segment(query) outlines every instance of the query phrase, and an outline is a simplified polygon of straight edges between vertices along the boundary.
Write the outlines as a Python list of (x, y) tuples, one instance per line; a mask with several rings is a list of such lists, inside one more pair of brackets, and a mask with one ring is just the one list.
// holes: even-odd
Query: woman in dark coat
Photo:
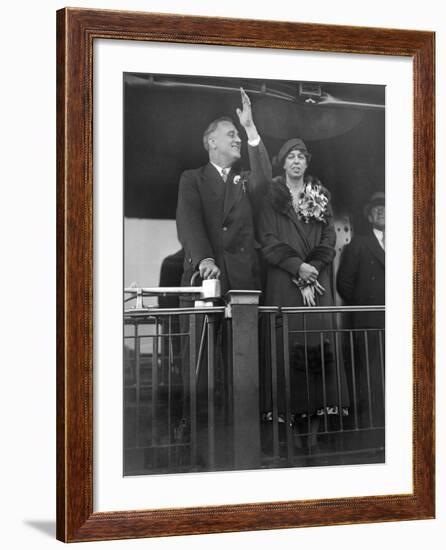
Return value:
[[(258, 235), (266, 265), (266, 284), (264, 294), (264, 305), (290, 307), (334, 306), (332, 283), (332, 264), (335, 254), (336, 235), (334, 230), (329, 191), (315, 178), (305, 174), (311, 157), (303, 141), (297, 137), (287, 141), (278, 153), (275, 164), (283, 170), (283, 174), (274, 179), (258, 217)], [(297, 424), (303, 418), (311, 433), (318, 430), (321, 418), (325, 418), (324, 425), (328, 426), (328, 415), (346, 414), (349, 402), (345, 374), (340, 364), (336, 370), (333, 313), (288, 313), (290, 381), (290, 400), (289, 409)], [(283, 414), (286, 410), (284, 378), (288, 375), (284, 372), (283, 349), (283, 328), (279, 324), (277, 332), (278, 339), (278, 410)], [(264, 401), (267, 412), (271, 399), (270, 370), (266, 369), (266, 378), (263, 382), (266, 393)]]

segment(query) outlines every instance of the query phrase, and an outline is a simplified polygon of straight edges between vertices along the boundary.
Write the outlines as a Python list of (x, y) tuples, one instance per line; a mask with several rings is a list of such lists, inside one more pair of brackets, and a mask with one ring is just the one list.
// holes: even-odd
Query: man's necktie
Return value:
[(383, 230), (382, 237), (382, 246), (385, 251), (385, 233)]
[(229, 169), (227, 168), (222, 168), (221, 173), (222, 178), (224, 182), (226, 182), (228, 177)]

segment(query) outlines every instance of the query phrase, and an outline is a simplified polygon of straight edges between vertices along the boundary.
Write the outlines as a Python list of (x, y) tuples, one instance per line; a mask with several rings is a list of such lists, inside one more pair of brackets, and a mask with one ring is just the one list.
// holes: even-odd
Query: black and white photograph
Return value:
[(446, 345), (441, 329), (446, 323), (446, 260), (446, 186), (441, 184), (446, 174), (446, 106), (435, 97), (446, 98), (446, 22), (440, 2), (429, 0), (417, 6), (385, 1), (257, 2), (189, 0), (77, 0), (72, 7), (59, 0), (47, 3), (5, 3), (2, 39), (5, 82), (2, 87), (3, 159), (2, 264), (4, 308), (2, 427), (2, 546), (6, 549), (50, 550), (81, 541), (86, 549), (212, 550), (249, 549), (377, 550), (397, 546), (409, 550), (440, 548), (446, 529)]
[(124, 287), (123, 340), (123, 472), (124, 476), (384, 463), (385, 455), (385, 85), (336, 82), (317, 82), (128, 72), (123, 75), (124, 172), (123, 177)]

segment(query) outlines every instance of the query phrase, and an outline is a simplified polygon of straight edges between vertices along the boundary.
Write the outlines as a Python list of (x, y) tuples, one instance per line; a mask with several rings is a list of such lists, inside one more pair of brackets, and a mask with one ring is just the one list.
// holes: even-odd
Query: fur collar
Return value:
[(285, 179), (282, 175), (274, 178), (269, 190), (270, 200), (273, 207), (278, 211), (283, 213), (287, 211), (292, 205), (292, 198), (289, 190), (285, 183)]
[[(276, 210), (283, 213), (287, 212), (290, 207), (292, 207), (292, 199), (291, 194), (285, 182), (285, 176), (278, 176), (273, 179), (269, 191), (270, 199), (271, 203)], [(314, 176), (309, 175), (304, 178), (304, 184), (312, 183), (320, 185), (320, 181)], [(327, 196), (330, 201), (330, 192), (323, 186), (321, 186), (323, 191)]]

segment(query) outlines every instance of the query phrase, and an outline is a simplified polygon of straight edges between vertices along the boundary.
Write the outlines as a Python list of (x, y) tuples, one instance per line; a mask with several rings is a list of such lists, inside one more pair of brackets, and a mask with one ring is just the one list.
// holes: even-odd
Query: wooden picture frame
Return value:
[[(434, 440), (434, 129), (434, 32), (322, 25), (65, 8), (57, 12), (57, 419), (57, 539), (69, 542), (283, 528), (433, 518), (435, 505)], [(96, 39), (147, 41), (348, 53), (410, 57), (413, 61), (413, 127), (413, 240), (413, 492), (406, 494), (170, 509), (124, 510), (117, 512), (93, 512), (93, 133), (93, 44)]]

